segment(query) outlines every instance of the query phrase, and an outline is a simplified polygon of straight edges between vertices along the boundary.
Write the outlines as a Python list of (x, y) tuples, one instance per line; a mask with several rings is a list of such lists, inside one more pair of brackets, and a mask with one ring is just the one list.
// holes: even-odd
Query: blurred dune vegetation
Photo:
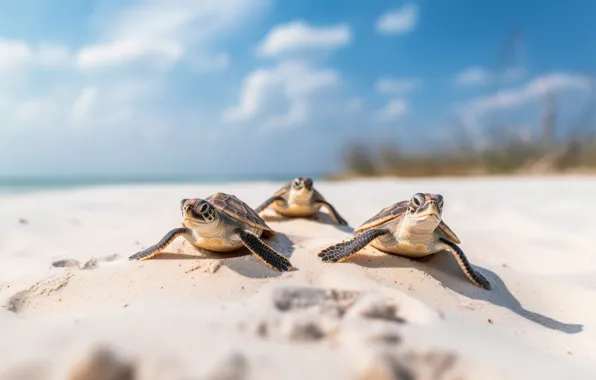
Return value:
[[(344, 170), (330, 175), (328, 179), (342, 179), (356, 177), (390, 176), (409, 177), (501, 175), (533, 175), (577, 172), (584, 173), (596, 173), (596, 122), (582, 115), (582, 122), (573, 126), (565, 125), (565, 133), (557, 133), (555, 126), (555, 110), (547, 110), (548, 112), (539, 125), (540, 130), (532, 134), (520, 132), (518, 128), (499, 126), (485, 129), (481, 148), (460, 126), (452, 126), (452, 132), (460, 146), (440, 147), (422, 152), (411, 152), (393, 143), (368, 144), (351, 142), (345, 147), (342, 159)], [(596, 108), (589, 105), (590, 116)]]
[(352, 143), (346, 148), (343, 159), (345, 170), (329, 176), (329, 179), (342, 179), (356, 177), (392, 176), (407, 177), (452, 176), (547, 174), (578, 172), (587, 172), (596, 173), (596, 140), (592, 138), (585, 140), (571, 140), (556, 145), (549, 149), (545, 149), (540, 145), (529, 142), (512, 140), (480, 150), (472, 149), (456, 149), (427, 154), (402, 153), (398, 147), (390, 145), (374, 146)]

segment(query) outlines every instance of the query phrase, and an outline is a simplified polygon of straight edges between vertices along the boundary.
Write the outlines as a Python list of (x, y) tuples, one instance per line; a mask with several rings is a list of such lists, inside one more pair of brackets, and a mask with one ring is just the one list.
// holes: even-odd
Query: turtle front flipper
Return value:
[(342, 225), (348, 225), (347, 221), (342, 217), (340, 215), (336, 210), (329, 202), (322, 200), (317, 200), (316, 203), (321, 205), (325, 207), (328, 211), (337, 224)]
[(441, 242), (445, 244), (450, 251), (454, 254), (458, 263), (466, 276), (477, 286), (490, 291), (491, 287), (489, 281), (481, 274), (473, 269), (468, 260), (461, 249), (456, 244), (445, 239), (441, 238)]
[(146, 260), (151, 258), (161, 253), (173, 240), (179, 236), (183, 235), (190, 239), (192, 235), (192, 232), (189, 228), (183, 227), (181, 228), (177, 228), (170, 231), (156, 244), (145, 249), (130, 256), (128, 260)]
[(277, 201), (281, 201), (287, 204), (286, 200), (281, 196), (272, 196), (263, 202), (261, 205), (254, 209), (257, 213), (258, 215), (273, 203)]
[(341, 262), (349, 258), (365, 247), (376, 238), (390, 232), (386, 229), (378, 228), (373, 228), (360, 233), (350, 240), (333, 245), (319, 252), (318, 255), (324, 262)]
[(242, 230), (238, 230), (237, 232), (244, 245), (259, 259), (272, 269), (282, 272), (292, 270), (293, 267), (289, 260), (271, 248), (255, 235), (249, 232)]

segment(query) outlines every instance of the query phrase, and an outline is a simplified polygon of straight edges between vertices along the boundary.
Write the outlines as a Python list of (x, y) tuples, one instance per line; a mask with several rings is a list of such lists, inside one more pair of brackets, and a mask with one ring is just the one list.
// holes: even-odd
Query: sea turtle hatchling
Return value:
[(305, 177), (298, 177), (286, 184), (258, 207), (254, 210), (260, 215), (269, 206), (280, 215), (286, 217), (312, 217), (323, 207), (327, 209), (329, 213), (336, 223), (340, 225), (346, 225), (348, 224), (335, 209), (313, 186), (313, 179)]
[(318, 255), (324, 262), (340, 262), (346, 260), (369, 244), (382, 252), (410, 257), (420, 257), (427, 256), (442, 250), (447, 250), (453, 253), (464, 273), (476, 286), (489, 290), (491, 285), (483, 275), (473, 269), (463, 252), (459, 247), (460, 240), (442, 219), (443, 198), (440, 194), (417, 193), (408, 201), (401, 201), (385, 208), (364, 223), (354, 231), (355, 236), (350, 240), (333, 245), (320, 251)]
[(258, 258), (271, 268), (278, 271), (288, 271), (294, 269), (288, 259), (278, 253), (262, 241), (260, 237), (272, 237), (276, 232), (270, 228), (256, 212), (245, 203), (233, 195), (218, 192), (203, 199), (198, 198), (181, 200), (180, 205), (183, 218), (181, 228), (172, 229), (156, 244), (129, 257), (130, 260), (144, 260), (149, 259), (159, 254), (178, 236), (184, 236), (193, 246), (219, 252), (228, 252), (245, 246)]

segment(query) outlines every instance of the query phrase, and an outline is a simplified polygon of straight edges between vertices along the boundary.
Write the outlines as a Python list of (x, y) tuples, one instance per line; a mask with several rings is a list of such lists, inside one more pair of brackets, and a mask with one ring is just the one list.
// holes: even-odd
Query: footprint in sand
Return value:
[(294, 341), (317, 341), (328, 339), (338, 342), (353, 343), (371, 342), (395, 344), (401, 341), (399, 330), (400, 326), (408, 322), (402, 313), (409, 307), (407, 303), (376, 292), (365, 292), (297, 286), (280, 286), (273, 289), (265, 295), (266, 305), (260, 305), (265, 311), (265, 317), (259, 319), (253, 330), (258, 336), (268, 339), (278, 339)]
[(22, 312), (33, 299), (40, 297), (46, 297), (60, 292), (69, 282), (73, 274), (68, 273), (61, 276), (49, 278), (36, 283), (28, 289), (19, 292), (10, 297), (8, 301), (5, 305), (5, 308), (10, 311), (16, 313)]
[(445, 350), (432, 349), (423, 351), (411, 350), (403, 352), (398, 352), (394, 350), (390, 350), (379, 352), (371, 352), (355, 358), (355, 365), (356, 379), (361, 380), (375, 379), (384, 380), (415, 379), (458, 380), (478, 378), (496, 378), (490, 369), (483, 369), (482, 373), (473, 373), (471, 368), (459, 358), (456, 353)]
[(59, 260), (52, 262), (52, 266), (58, 268), (78, 268), (82, 270), (92, 269), (98, 267), (99, 262), (113, 262), (122, 257), (121, 255), (116, 253), (108, 255), (98, 258), (92, 257), (83, 263), (75, 259), (65, 259)]
[[(356, 291), (320, 288), (304, 286), (281, 286), (270, 289), (259, 301), (264, 314), (253, 332), (264, 339), (276, 339), (294, 342), (325, 342), (341, 346), (353, 355), (353, 359), (348, 364), (353, 367), (354, 379), (463, 379), (476, 377), (469, 376), (471, 369), (454, 351), (436, 349), (426, 350), (412, 349), (402, 344), (402, 335), (400, 329), (406, 324), (419, 321), (410, 321), (406, 316), (414, 318), (424, 317), (417, 304), (411, 303), (400, 295), (374, 291)], [(435, 313), (432, 309), (428, 308), (424, 312)]]
[(61, 259), (63, 260), (54, 261), (52, 264), (53, 267), (60, 268), (79, 267), (80, 267), (81, 263), (77, 260), (73, 259)]

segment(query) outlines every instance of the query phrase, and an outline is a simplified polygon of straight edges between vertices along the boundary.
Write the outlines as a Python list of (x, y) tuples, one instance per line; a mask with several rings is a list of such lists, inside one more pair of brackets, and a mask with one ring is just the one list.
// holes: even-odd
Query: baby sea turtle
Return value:
[(178, 236), (183, 236), (194, 246), (218, 252), (228, 252), (245, 246), (258, 258), (271, 268), (278, 271), (288, 271), (294, 269), (289, 261), (262, 241), (260, 237), (272, 237), (276, 232), (270, 228), (256, 212), (246, 204), (233, 195), (218, 192), (203, 199), (198, 198), (181, 200), (180, 205), (183, 218), (182, 227), (173, 229), (166, 234), (158, 243), (129, 257), (130, 260), (144, 260), (152, 258), (160, 253)]
[(322, 250), (318, 255), (324, 262), (340, 262), (346, 260), (369, 244), (381, 251), (391, 254), (412, 257), (423, 257), (443, 250), (447, 250), (453, 253), (466, 276), (476, 285), (485, 289), (490, 289), (490, 282), (482, 275), (473, 269), (463, 252), (458, 246), (460, 240), (441, 218), (443, 206), (443, 198), (440, 194), (417, 193), (408, 201), (402, 201), (383, 209), (377, 214), (365, 222), (354, 231), (355, 235), (351, 240), (339, 243)]
[(348, 224), (339, 214), (335, 209), (313, 186), (312, 178), (298, 177), (288, 183), (254, 210), (260, 215), (266, 208), (270, 206), (280, 215), (287, 217), (312, 217), (319, 211), (321, 207), (325, 207), (337, 224), (344, 225)]

